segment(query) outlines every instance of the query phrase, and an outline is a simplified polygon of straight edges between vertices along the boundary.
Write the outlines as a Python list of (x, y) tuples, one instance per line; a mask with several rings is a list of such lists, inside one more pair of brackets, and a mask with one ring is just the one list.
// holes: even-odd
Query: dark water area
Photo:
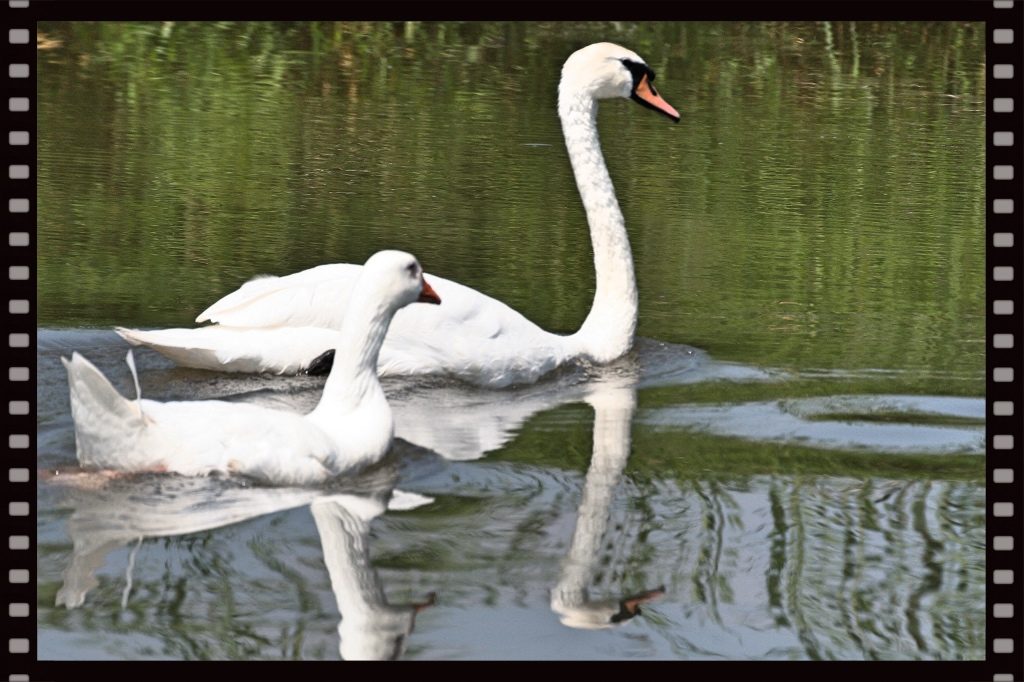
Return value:
[[(40, 470), (38, 532), (38, 652), (40, 659), (556, 659), (979, 659), (984, 657), (984, 29), (961, 23), (587, 24), (128, 24), (42, 24), (38, 64), (38, 441)], [(234, 480), (141, 476), (108, 479), (78, 471), (62, 356), (81, 351), (128, 397), (135, 391), (114, 326), (189, 326), (203, 308), (258, 273), (284, 274), (327, 262), (360, 262), (379, 248), (405, 248), (433, 272), (494, 295), (553, 332), (578, 329), (594, 295), (592, 251), (554, 106), (560, 64), (574, 49), (600, 39), (638, 51), (656, 72), (659, 91), (683, 116), (675, 125), (625, 100), (601, 103), (600, 138), (630, 235), (640, 292), (639, 337), (632, 353), (606, 367), (571, 367), (532, 385), (492, 392), (445, 380), (386, 379), (399, 438), (385, 462), (355, 479), (316, 489), (272, 488)], [(317, 404), (322, 378), (244, 376), (178, 368), (153, 352), (136, 350), (142, 394), (155, 400), (217, 398), (306, 412)]]

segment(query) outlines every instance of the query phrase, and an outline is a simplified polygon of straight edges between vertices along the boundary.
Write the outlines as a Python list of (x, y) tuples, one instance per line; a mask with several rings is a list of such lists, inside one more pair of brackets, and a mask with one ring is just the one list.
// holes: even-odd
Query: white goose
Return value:
[(165, 471), (188, 475), (236, 473), (283, 485), (307, 485), (375, 463), (385, 455), (393, 436), (393, 416), (377, 377), (378, 354), (395, 311), (414, 301), (440, 303), (413, 255), (396, 251), (381, 251), (368, 259), (353, 287), (344, 320), (330, 345), (341, 350), (326, 382), (321, 400), (311, 413), (304, 415), (252, 405), (217, 401), (165, 402), (125, 399), (91, 363), (75, 352), (70, 361), (61, 358), (67, 368), (79, 463), (83, 466), (124, 471)]
[[(431, 275), (431, 281), (446, 305), (440, 309), (408, 308), (396, 316), (381, 352), (378, 369), (381, 375), (447, 375), (492, 388), (532, 382), (565, 362), (580, 359), (606, 364), (630, 350), (637, 322), (638, 300), (632, 255), (623, 218), (601, 150), (596, 125), (598, 99), (629, 98), (678, 122), (680, 114), (653, 89), (654, 73), (636, 53), (611, 43), (596, 43), (576, 51), (565, 61), (558, 90), (558, 111), (570, 160), (589, 223), (596, 274), (596, 292), (590, 312), (578, 332), (565, 336), (548, 333), (505, 304), (460, 284)], [(118, 333), (132, 344), (149, 346), (184, 366), (235, 372), (320, 373), (332, 360), (331, 334), (341, 320), (360, 266), (332, 263), (283, 277), (264, 277), (252, 280), (203, 311), (195, 321), (216, 323), (195, 329), (137, 330), (118, 328)]]

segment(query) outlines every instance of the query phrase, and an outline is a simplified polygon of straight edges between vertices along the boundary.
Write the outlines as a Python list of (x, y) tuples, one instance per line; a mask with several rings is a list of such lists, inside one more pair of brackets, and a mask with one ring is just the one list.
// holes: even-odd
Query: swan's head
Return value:
[(396, 309), (414, 302), (422, 302), (440, 304), (442, 300), (424, 278), (422, 268), (415, 257), (405, 251), (385, 250), (374, 254), (365, 262), (362, 276), (376, 294), (393, 304)]
[(653, 84), (655, 73), (638, 54), (613, 43), (602, 42), (589, 45), (574, 52), (565, 62), (559, 86), (560, 95), (572, 93), (585, 93), (596, 99), (624, 98), (631, 99), (678, 122), (680, 118), (679, 113), (659, 95)]

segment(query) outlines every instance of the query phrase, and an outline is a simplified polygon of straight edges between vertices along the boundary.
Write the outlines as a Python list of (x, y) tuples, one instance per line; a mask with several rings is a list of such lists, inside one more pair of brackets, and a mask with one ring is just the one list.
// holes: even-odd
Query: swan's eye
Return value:
[(623, 58), (619, 61), (629, 70), (633, 80), (633, 87), (634, 91), (639, 84), (642, 78), (646, 75), (649, 83), (653, 78), (653, 71), (645, 64), (636, 62), (627, 58)]

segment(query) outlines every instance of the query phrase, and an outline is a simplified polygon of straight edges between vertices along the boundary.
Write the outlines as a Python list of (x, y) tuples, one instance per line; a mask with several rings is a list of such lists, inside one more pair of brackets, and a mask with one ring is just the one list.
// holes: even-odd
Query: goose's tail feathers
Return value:
[(78, 458), (81, 465), (102, 468), (116, 468), (124, 463), (115, 453), (134, 450), (142, 431), (146, 426), (146, 420), (141, 409), (141, 402), (137, 403), (124, 398), (97, 368), (79, 353), (74, 352), (70, 360), (61, 358), (68, 373), (72, 417), (74, 421)]

